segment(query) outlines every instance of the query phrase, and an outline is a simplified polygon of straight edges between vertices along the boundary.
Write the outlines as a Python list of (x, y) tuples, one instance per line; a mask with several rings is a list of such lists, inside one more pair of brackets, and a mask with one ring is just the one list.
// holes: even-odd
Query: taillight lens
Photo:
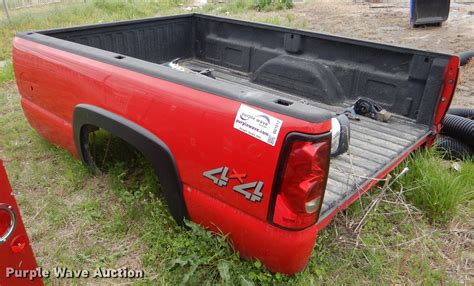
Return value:
[(284, 157), (280, 164), (280, 175), (277, 192), (272, 219), (274, 224), (291, 229), (302, 229), (310, 226), (317, 222), (323, 198), (327, 180), (329, 165), (331, 144), (331, 140), (330, 136), (307, 136), (300, 134), (291, 134), (287, 139)]
[(15, 227), (16, 221), (15, 216), (12, 210), (11, 206), (4, 204), (0, 204), (0, 244), (4, 243), (11, 235), (13, 232)]

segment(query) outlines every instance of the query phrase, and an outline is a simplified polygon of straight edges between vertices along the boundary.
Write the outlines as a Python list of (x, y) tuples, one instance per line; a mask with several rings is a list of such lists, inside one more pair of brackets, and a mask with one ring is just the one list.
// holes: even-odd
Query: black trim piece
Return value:
[[(273, 185), (269, 203), (268, 214), (267, 220), (271, 225), (290, 231), (300, 231), (303, 229), (292, 229), (281, 226), (277, 224), (273, 223), (273, 218), (275, 209), (276, 201), (277, 196), (280, 191), (283, 177), (293, 142), (298, 141), (312, 142), (315, 143), (323, 141), (328, 138), (331, 139), (331, 132), (315, 135), (293, 132), (288, 134), (282, 147), (282, 151), (278, 160), (278, 165), (275, 173)], [(326, 180), (321, 200), (320, 205), (319, 211), (321, 211), (322, 204), (324, 199), (324, 195), (326, 187), (328, 176), (326, 176)], [(328, 162), (327, 169), (329, 174), (330, 157), (330, 153), (328, 153)], [(319, 219), (319, 212), (317, 218), (315, 223), (317, 223)], [(331, 143), (329, 140), (329, 144)], [(329, 148), (330, 151), (330, 145)]]
[(196, 14), (190, 13), (185, 14), (173, 15), (168, 16), (152, 17), (138, 19), (118, 21), (105, 23), (81, 25), (63, 28), (59, 28), (47, 29), (41, 30), (29, 31), (29, 33), (39, 33), (47, 35), (49, 34), (56, 33), (68, 32), (73, 31), (88, 30), (107, 27), (127, 26), (131, 24), (140, 24), (150, 22), (155, 22), (158, 20), (166, 20), (183, 19), (192, 17)]
[(85, 104), (80, 104), (74, 109), (73, 122), (74, 138), (76, 147), (82, 160), (95, 171), (97, 168), (89, 151), (88, 134), (98, 128), (104, 129), (127, 142), (139, 150), (152, 165), (158, 177), (171, 214), (178, 223), (182, 224), (184, 219), (189, 218), (185, 204), (182, 185), (178, 170), (173, 156), (167, 145), (153, 134), (142, 127), (120, 116), (98, 107)]

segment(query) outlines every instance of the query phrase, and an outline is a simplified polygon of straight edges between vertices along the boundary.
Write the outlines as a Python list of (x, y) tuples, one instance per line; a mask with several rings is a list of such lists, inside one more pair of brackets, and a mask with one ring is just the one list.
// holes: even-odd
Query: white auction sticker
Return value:
[(275, 146), (278, 135), (283, 122), (283, 121), (258, 110), (242, 104), (239, 109), (236, 116), (233, 127), (270, 145)]

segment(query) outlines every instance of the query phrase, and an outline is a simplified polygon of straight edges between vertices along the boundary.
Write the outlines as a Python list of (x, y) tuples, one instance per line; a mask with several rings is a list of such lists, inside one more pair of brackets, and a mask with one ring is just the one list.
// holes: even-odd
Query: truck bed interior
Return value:
[[(68, 48), (73, 52), (107, 62), (147, 73), (171, 68), (166, 65), (179, 57), (179, 65), (194, 70), (211, 69), (213, 78), (202, 75), (196, 75), (205, 85), (182, 82), (200, 89), (215, 88), (209, 92), (219, 94), (218, 86), (227, 92), (244, 91), (248, 94), (256, 94), (261, 100), (270, 99), (282, 109), (305, 110), (304, 114), (321, 112), (340, 113), (353, 104), (358, 97), (369, 97), (393, 114), (389, 122), (382, 122), (360, 116), (360, 121), (351, 121), (351, 138), (349, 152), (332, 159), (328, 183), (320, 219), (324, 218), (343, 203), (346, 199), (362, 189), (372, 178), (390, 166), (429, 133), (442, 88), (442, 80), (450, 57), (446, 55), (416, 50), (261, 24), (196, 14), (184, 15), (34, 32), (26, 34), (46, 44)], [(166, 80), (173, 80), (167, 73), (162, 73)], [(56, 42), (45, 39), (54, 38)]]

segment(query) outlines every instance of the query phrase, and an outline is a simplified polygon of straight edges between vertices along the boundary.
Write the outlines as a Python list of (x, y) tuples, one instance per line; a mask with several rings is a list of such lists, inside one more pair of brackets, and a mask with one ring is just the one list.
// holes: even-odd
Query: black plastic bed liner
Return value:
[[(320, 217), (320, 221), (343, 204), (349, 198), (362, 189), (380, 172), (386, 169), (415, 145), (430, 132), (427, 125), (416, 124), (414, 120), (393, 115), (387, 123), (360, 116), (360, 121), (350, 121), (351, 131), (350, 147), (348, 152), (331, 159), (329, 177)], [(334, 114), (342, 111), (354, 103), (348, 100), (341, 105), (327, 105), (299, 97), (291, 94), (252, 83), (247, 75), (204, 62), (194, 58), (180, 60), (180, 65), (190, 68), (212, 69), (216, 80), (226, 81), (274, 94), (292, 101), (298, 101), (305, 104), (317, 106)]]

